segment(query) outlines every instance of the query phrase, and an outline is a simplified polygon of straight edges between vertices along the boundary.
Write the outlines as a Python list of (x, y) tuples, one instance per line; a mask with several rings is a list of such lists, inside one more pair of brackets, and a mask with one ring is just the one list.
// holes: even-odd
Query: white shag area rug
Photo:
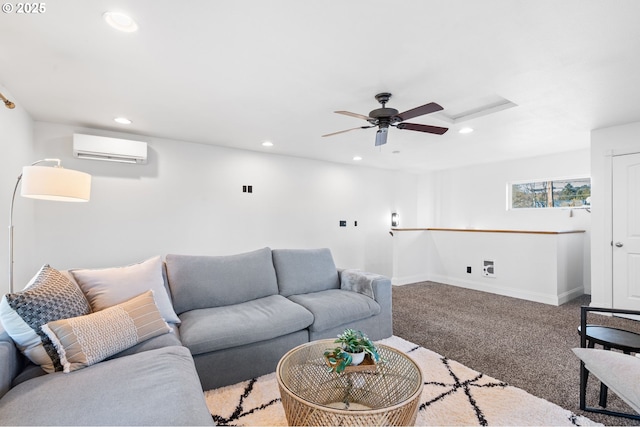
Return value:
[[(416, 425), (458, 425), (462, 426), (481, 425), (537, 426), (590, 425), (602, 425), (582, 416), (577, 415), (550, 402), (532, 395), (523, 390), (482, 374), (452, 360), (398, 337), (394, 336), (378, 342), (403, 351), (416, 361), (422, 370), (424, 385)], [(287, 426), (287, 421), (282, 407), (275, 372), (258, 378), (205, 392), (206, 401), (215, 422), (219, 425), (260, 426)]]

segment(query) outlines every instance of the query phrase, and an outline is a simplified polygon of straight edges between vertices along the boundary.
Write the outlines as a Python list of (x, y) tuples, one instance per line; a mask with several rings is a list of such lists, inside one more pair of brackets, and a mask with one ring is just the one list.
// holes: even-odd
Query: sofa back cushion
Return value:
[(170, 254), (166, 256), (167, 275), (176, 313), (180, 314), (186, 311), (198, 309), (225, 306), (244, 302), (272, 295), (278, 294), (278, 287), (270, 248), (264, 248), (259, 250), (241, 254), (226, 256), (198, 256)]
[(275, 267), (280, 295), (287, 296), (340, 288), (339, 276), (330, 251), (327, 247), (318, 249), (276, 249), (272, 250), (273, 258), (273, 263)]

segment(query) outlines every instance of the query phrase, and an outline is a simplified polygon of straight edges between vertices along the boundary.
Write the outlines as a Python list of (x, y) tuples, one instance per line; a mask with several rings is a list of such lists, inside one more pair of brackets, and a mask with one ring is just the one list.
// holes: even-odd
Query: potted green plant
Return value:
[(363, 362), (366, 355), (369, 355), (374, 363), (379, 362), (380, 358), (377, 349), (371, 340), (364, 334), (360, 331), (352, 329), (347, 329), (333, 342), (341, 345), (333, 349), (327, 350), (324, 354), (330, 364), (330, 369), (338, 373), (343, 372), (346, 367), (350, 365), (357, 365)]
[(352, 361), (352, 357), (347, 352), (343, 351), (341, 347), (337, 347), (333, 349), (329, 349), (324, 352), (324, 355), (329, 365), (328, 371), (333, 371), (337, 373), (340, 373), (344, 371), (346, 367), (350, 365)]

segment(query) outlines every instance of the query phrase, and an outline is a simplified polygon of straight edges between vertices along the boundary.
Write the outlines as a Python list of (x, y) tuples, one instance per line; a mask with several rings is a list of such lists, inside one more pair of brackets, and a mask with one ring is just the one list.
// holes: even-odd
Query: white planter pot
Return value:
[(363, 352), (357, 353), (348, 353), (351, 355), (352, 359), (351, 365), (357, 365), (361, 364), (364, 360), (366, 354), (363, 350)]

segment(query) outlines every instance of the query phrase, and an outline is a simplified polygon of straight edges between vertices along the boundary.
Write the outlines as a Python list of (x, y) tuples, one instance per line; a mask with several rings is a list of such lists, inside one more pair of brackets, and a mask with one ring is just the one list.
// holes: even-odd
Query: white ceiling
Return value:
[[(640, 120), (640, 0), (400, 0), (335, 0), (315, 1), (289, 0), (186, 0), (57, 0), (46, 3), (46, 11), (40, 15), (4, 14), (0, 17), (0, 84), (37, 120), (92, 127), (151, 136), (353, 164), (353, 155), (363, 156), (362, 165), (410, 171), (431, 170), (587, 148), (591, 129)], [(373, 96), (385, 90), (394, 94), (388, 106), (403, 111), (433, 101), (443, 105), (443, 112), (420, 117), (409, 122), (452, 127), (442, 136), (391, 128), (386, 146), (374, 148), (375, 129), (358, 130), (323, 139), (323, 134), (368, 124), (362, 120), (332, 113), (340, 109), (365, 114), (379, 106)], [(102, 15), (106, 10), (124, 11), (134, 17), (140, 27), (136, 33), (120, 33), (105, 24)], [(459, 123), (449, 123), (443, 119), (492, 104), (505, 99), (518, 106)], [(112, 122), (119, 115), (134, 120), (128, 127)], [(475, 132), (463, 136), (456, 131), (463, 125), (473, 126)], [(267, 139), (275, 144), (269, 150), (260, 145)]]

